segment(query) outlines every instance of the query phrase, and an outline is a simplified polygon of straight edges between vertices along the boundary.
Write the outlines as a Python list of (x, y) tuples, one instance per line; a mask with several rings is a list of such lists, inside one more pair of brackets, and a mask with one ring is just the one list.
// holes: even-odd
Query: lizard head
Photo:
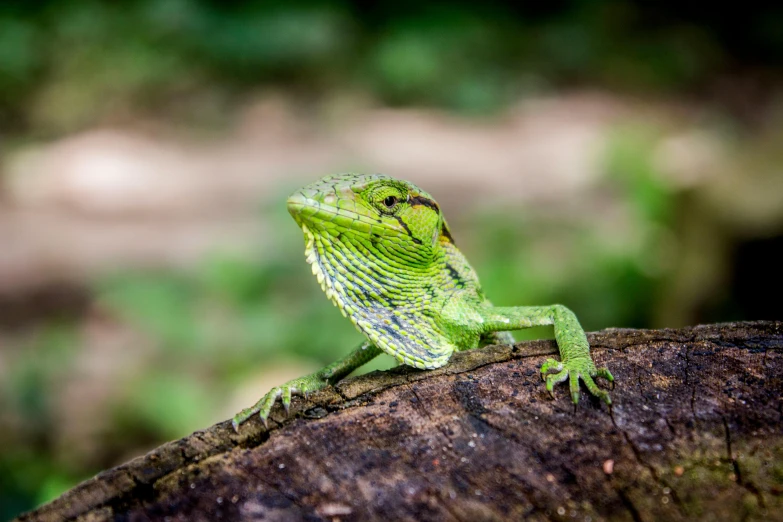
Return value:
[(402, 258), (405, 251), (415, 255), (418, 263), (433, 252), (441, 235), (451, 238), (439, 207), (430, 195), (411, 183), (379, 174), (364, 175), (342, 174), (325, 177), (294, 192), (287, 201), (288, 210), (305, 232), (333, 242), (353, 244), (356, 248), (377, 246), (386, 248), (392, 255), (396, 250)]

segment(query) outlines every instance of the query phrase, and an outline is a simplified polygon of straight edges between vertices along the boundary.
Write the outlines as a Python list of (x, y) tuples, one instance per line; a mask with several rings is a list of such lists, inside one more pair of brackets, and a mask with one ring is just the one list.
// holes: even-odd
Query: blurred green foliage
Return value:
[(690, 8), (675, 2), (615, 2), (561, 1), (525, 5), (501, 2), (380, 2), (371, 4), (334, 0), (296, 2), (222, 2), (215, 0), (130, 0), (118, 3), (99, 0), (8, 0), (0, 8), (0, 127), (5, 131), (22, 129), (40, 135), (67, 132), (100, 121), (146, 110), (181, 118), (218, 118), (247, 90), (272, 83), (306, 96), (322, 97), (341, 90), (367, 89), (387, 104), (427, 103), (473, 114), (493, 111), (519, 96), (549, 88), (584, 83), (656, 93), (697, 88), (717, 75), (732, 71), (744, 56), (753, 55), (760, 66), (783, 59), (783, 42), (774, 28), (783, 23), (783, 13), (771, 8), (739, 10)]
[(57, 384), (61, 376), (69, 371), (72, 356), (79, 346), (74, 324), (52, 323), (41, 329), (32, 341), (23, 347), (26, 357), (20, 358), (9, 378), (0, 382), (0, 406), (4, 410), (20, 413), (24, 421), (17, 434), (7, 427), (0, 439), (4, 444), (0, 452), (0, 519), (8, 519), (21, 511), (52, 498), (79, 480), (86, 478), (86, 470), (74, 471), (53, 456), (46, 435), (52, 428), (54, 418), (50, 398), (58, 394)]
[[(295, 3), (203, 0), (10, 0), (0, 3), (0, 132), (7, 139), (26, 139), (64, 134), (99, 123), (147, 114), (177, 122), (219, 125), (253, 90), (274, 86), (307, 100), (327, 99), (343, 92), (367, 92), (386, 105), (432, 105), (468, 115), (489, 115), (526, 95), (573, 85), (604, 86), (629, 92), (690, 94), (742, 64), (771, 67), (783, 61), (783, 10), (690, 7), (674, 1), (653, 2), (572, 0), (541, 3), (467, 2), (359, 2), (326, 0)], [(321, 365), (333, 362), (362, 339), (326, 300), (303, 260), (301, 238), (287, 216), (273, 214), (280, 236), (254, 260), (217, 253), (191, 272), (120, 273), (93, 283), (94, 300), (113, 318), (143, 333), (153, 347), (144, 370), (127, 383), (128, 393), (112, 398), (110, 427), (88, 463), (68, 461), (48, 434), (58, 414), (51, 402), (82, 340), (79, 321), (49, 323), (23, 344), (9, 378), (0, 383), (0, 406), (20, 423), (0, 438), (0, 520), (51, 498), (130, 451), (186, 434), (211, 422), (236, 387), (286, 354)], [(657, 173), (652, 155), (658, 132), (650, 128), (623, 128), (617, 130), (605, 155), (603, 189), (628, 206), (621, 229), (608, 233), (597, 223), (565, 210), (555, 219), (550, 214), (489, 209), (454, 229), (456, 239), (481, 276), (487, 294), (499, 305), (565, 303), (576, 311), (586, 329), (650, 325), (657, 286), (669, 270), (664, 259), (675, 216), (675, 196)], [(549, 328), (517, 333), (518, 338), (552, 336)], [(393, 365), (388, 358), (369, 368)]]

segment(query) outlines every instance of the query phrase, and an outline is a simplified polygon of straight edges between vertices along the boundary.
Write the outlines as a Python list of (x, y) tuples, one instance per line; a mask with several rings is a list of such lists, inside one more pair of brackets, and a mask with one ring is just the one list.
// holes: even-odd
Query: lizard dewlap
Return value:
[(306, 259), (325, 294), (367, 339), (362, 345), (344, 358), (313, 374), (293, 380), (270, 391), (255, 405), (240, 412), (233, 420), (234, 429), (257, 412), (265, 423), (277, 398), (288, 409), (292, 393), (307, 394), (338, 381), (384, 351), (404, 364), (429, 370), (445, 365), (454, 352), (492, 344), (513, 343), (509, 331), (540, 325), (553, 325), (561, 360), (549, 359), (540, 368), (550, 394), (555, 384), (568, 379), (573, 402), (578, 403), (580, 378), (592, 394), (611, 404), (610, 395), (595, 384), (593, 377), (599, 376), (614, 381), (607, 368), (595, 368), (585, 334), (573, 312), (561, 305), (505, 307), (496, 307), (483, 295), (477, 274), (456, 246), (440, 208), (432, 196), (411, 183), (383, 175), (340, 174), (325, 177), (294, 192), (287, 200), (288, 211), (304, 233)]

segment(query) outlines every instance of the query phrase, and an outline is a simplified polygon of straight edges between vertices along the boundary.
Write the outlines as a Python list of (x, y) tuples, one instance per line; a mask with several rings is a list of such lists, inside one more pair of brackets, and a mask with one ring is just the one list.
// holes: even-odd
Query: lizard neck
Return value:
[(438, 275), (448, 273), (445, 269), (445, 251), (434, 247), (429, 258), (403, 264), (393, 255), (388, 255), (379, 244), (376, 250), (370, 242), (342, 241), (339, 236), (324, 236), (312, 233), (305, 227), (307, 261), (326, 295), (372, 343), (402, 363), (419, 368), (436, 368), (446, 364), (456, 347), (441, 326), (440, 311), (450, 295), (440, 287), (442, 278)]
[(424, 310), (434, 306), (433, 300), (439, 295), (437, 273), (445, 266), (443, 252), (440, 248), (433, 249), (430, 256), (411, 257), (401, 262), (383, 246), (368, 241), (367, 244), (343, 241), (341, 236), (315, 234), (304, 226), (306, 245), (305, 251), (307, 262), (311, 264), (312, 270), (327, 297), (347, 316), (352, 317), (358, 312), (366, 312), (381, 308), (388, 310)]
[(459, 251), (450, 241), (437, 241), (426, 257), (400, 259), (401, 252), (409, 252), (401, 246), (399, 251), (388, 252), (394, 246), (374, 244), (370, 241), (343, 241), (340, 235), (313, 233), (305, 224), (306, 256), (319, 283), (327, 296), (353, 324), (377, 346), (403, 363), (420, 368), (436, 368), (446, 363), (453, 352), (460, 347), (471, 347), (476, 343), (472, 340), (457, 339), (449, 326), (442, 321), (441, 312), (446, 304), (458, 294), (464, 300), (466, 294), (475, 295), (478, 290), (478, 282), (472, 269)]

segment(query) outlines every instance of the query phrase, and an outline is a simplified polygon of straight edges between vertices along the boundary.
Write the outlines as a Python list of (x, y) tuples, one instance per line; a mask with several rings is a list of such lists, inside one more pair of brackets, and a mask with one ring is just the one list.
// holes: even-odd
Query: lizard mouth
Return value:
[(316, 224), (319, 222), (331, 222), (343, 224), (349, 224), (352, 219), (356, 219), (358, 215), (354, 212), (346, 209), (342, 209), (320, 200), (311, 198), (300, 192), (296, 192), (287, 199), (287, 208), (289, 212), (295, 220), (301, 227), (303, 223), (308, 224)]
[(296, 192), (290, 195), (286, 202), (288, 211), (300, 227), (302, 226), (302, 218), (308, 208), (318, 208), (319, 204), (317, 201), (307, 197), (300, 192)]
[(341, 208), (320, 200), (307, 197), (303, 192), (296, 192), (287, 199), (287, 209), (301, 229), (305, 224), (311, 231), (320, 233), (327, 232), (333, 235), (339, 233), (338, 229), (349, 230), (366, 233), (368, 236), (375, 230), (385, 235), (389, 233), (405, 233), (404, 229), (400, 226), (386, 222), (378, 217), (373, 217), (348, 208)]

